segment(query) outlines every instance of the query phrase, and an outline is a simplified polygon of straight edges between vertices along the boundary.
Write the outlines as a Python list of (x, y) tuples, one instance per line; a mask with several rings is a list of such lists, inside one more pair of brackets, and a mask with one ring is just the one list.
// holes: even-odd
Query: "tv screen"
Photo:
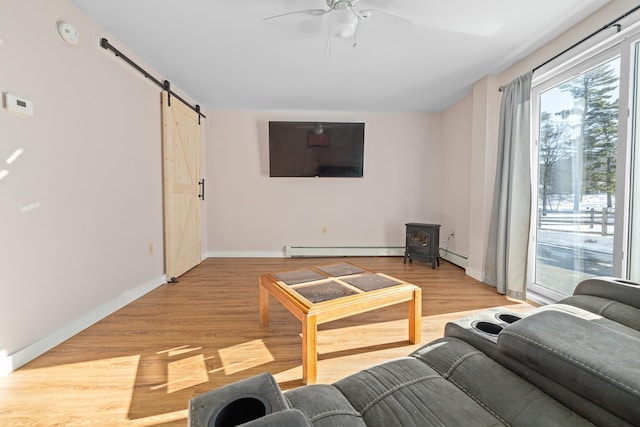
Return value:
[(364, 142), (364, 123), (316, 122), (299, 122), (269, 121), (269, 164), (271, 177), (363, 177)]

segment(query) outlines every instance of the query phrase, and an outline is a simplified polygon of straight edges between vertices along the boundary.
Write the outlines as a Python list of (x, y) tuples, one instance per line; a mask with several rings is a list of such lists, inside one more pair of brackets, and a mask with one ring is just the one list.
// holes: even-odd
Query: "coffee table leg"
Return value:
[(317, 379), (317, 320), (316, 316), (305, 316), (302, 322), (302, 357), (303, 383), (308, 384), (314, 384)]
[(421, 335), (422, 305), (421, 289), (416, 289), (413, 293), (413, 299), (409, 303), (409, 311), (408, 315), (409, 321), (409, 341), (412, 343), (421, 343)]
[(267, 288), (263, 285), (262, 280), (263, 280), (261, 277), (259, 287), (259, 300), (260, 320), (262, 325), (267, 325), (269, 321), (269, 292)]

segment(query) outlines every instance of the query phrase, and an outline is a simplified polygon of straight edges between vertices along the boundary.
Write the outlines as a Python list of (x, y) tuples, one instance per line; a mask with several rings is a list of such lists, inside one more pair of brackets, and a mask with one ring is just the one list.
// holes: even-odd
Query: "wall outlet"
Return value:
[(455, 229), (452, 229), (451, 233), (452, 234), (450, 235), (455, 237)]
[(5, 105), (7, 109), (10, 113), (25, 117), (33, 117), (34, 113), (33, 108), (33, 102), (27, 99), (16, 95), (11, 93), (5, 93)]
[(148, 254), (151, 255), (153, 254), (153, 243), (148, 243)]
[(326, 226), (323, 226), (322, 229), (322, 234), (328, 234), (328, 230)]

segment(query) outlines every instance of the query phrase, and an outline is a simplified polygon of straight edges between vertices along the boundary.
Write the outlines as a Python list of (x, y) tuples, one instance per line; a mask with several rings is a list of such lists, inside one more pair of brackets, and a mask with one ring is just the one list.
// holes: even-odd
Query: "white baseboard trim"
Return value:
[(481, 282), (484, 282), (484, 275), (481, 271), (470, 268), (466, 268), (465, 273), (469, 276)]
[(205, 258), (281, 258), (285, 257), (284, 251), (213, 251), (205, 253)]
[(456, 253), (450, 250), (444, 248), (440, 248), (440, 257), (445, 260), (466, 270), (468, 266), (468, 260), (466, 256)]
[(0, 353), (0, 378), (8, 374), (55, 347), (83, 330), (99, 321), (161, 285), (167, 283), (166, 276), (163, 275), (126, 292), (120, 296), (92, 310), (76, 319), (70, 324), (55, 332), (31, 344), (24, 348), (9, 355)]
[(294, 246), (286, 246), (285, 251), (285, 257), (328, 257), (351, 256), (404, 256), (404, 247), (316, 247)]

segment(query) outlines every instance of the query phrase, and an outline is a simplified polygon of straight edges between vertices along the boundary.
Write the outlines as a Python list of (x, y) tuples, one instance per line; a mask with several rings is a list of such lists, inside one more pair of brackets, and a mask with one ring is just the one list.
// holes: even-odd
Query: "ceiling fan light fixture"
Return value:
[(357, 23), (357, 17), (349, 7), (345, 7), (334, 10), (329, 16), (329, 28), (331, 36), (339, 38), (348, 38), (353, 36), (355, 32)]

